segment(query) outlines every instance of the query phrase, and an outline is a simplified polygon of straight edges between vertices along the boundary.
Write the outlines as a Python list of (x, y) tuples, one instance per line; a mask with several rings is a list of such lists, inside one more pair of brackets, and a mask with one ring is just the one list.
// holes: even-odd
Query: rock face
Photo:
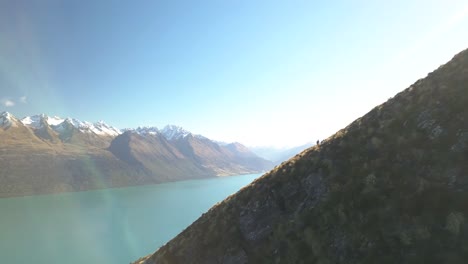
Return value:
[(240, 151), (229, 149), (201, 136), (194, 136), (186, 131), (185, 137), (168, 137), (161, 133), (139, 133), (133, 129), (122, 134), (116, 129), (101, 122), (93, 124), (73, 119), (52, 118), (42, 115), (27, 117), (21, 120), (4, 111), (0, 116), (0, 197), (31, 195), (127, 186), (158, 183), (171, 181), (261, 172), (272, 167), (271, 163), (254, 155), (248, 150)]
[(317, 146), (310, 148), (279, 166), (211, 209), (175, 238), (152, 255), (140, 259), (136, 263), (367, 263), (466, 263), (468, 254), (468, 50), (464, 50), (446, 64), (340, 131)]

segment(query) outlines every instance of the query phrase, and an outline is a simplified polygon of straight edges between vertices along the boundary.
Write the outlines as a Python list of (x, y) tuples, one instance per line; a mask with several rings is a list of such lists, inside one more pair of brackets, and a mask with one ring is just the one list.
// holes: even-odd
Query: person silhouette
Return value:
[(320, 144), (320, 140), (317, 140), (316, 145), (319, 145)]

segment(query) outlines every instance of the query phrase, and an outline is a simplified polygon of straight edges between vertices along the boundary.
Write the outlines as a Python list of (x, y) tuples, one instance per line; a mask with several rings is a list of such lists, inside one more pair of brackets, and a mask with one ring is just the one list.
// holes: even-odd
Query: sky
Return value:
[(19, 117), (42, 113), (53, 116), (70, 117), (93, 122), (101, 120), (118, 128), (174, 124), (212, 139), (229, 142), (237, 141), (249, 146), (294, 146), (326, 138), (385, 101), (452, 58), (455, 54), (468, 47), (468, 3), (464, 0), (327, 1), (225, 0), (200, 1), (184, 0), (126, 0), (0, 0), (0, 111), (7, 111)]

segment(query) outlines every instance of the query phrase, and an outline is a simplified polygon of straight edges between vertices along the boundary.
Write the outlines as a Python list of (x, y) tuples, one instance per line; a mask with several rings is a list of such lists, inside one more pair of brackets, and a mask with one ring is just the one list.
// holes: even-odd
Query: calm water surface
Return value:
[(155, 185), (52, 195), (0, 199), (0, 258), (2, 263), (34, 263), (38, 264), (63, 263), (128, 263), (152, 252), (179, 233), (213, 205), (257, 178), (260, 174), (238, 176), (178, 182)]

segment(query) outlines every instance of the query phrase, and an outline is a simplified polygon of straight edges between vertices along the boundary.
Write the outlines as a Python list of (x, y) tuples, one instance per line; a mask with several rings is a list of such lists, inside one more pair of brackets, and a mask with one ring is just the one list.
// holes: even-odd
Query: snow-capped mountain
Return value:
[(93, 124), (89, 123), (87, 123), (89, 126), (90, 130), (99, 135), (103, 135), (116, 136), (122, 133), (120, 130), (103, 122), (104, 121), (100, 121)]
[(173, 125), (167, 125), (161, 129), (149, 126), (142, 126), (135, 128), (119, 129), (101, 121), (93, 123), (87, 121), (83, 121), (75, 118), (64, 118), (56, 116), (49, 116), (45, 114), (40, 114), (28, 116), (21, 119), (17, 119), (11, 114), (7, 112), (0, 113), (0, 126), (5, 128), (6, 127), (21, 125), (26, 127), (36, 132), (40, 130), (48, 129), (58, 134), (61, 139), (69, 138), (72, 129), (73, 130), (93, 136), (101, 136), (113, 138), (127, 131), (146, 136), (150, 135), (152, 136), (161, 135), (169, 141), (183, 139), (187, 138), (189, 136), (200, 139), (208, 139), (201, 135), (195, 134), (179, 126)]
[(101, 121), (94, 123), (87, 122), (72, 118), (68, 118), (64, 119), (56, 116), (50, 117), (44, 114), (28, 116), (21, 119), (21, 123), (27, 127), (34, 129), (38, 129), (42, 128), (44, 124), (48, 125), (56, 132), (60, 134), (66, 130), (70, 125), (84, 133), (93, 133), (97, 135), (104, 136), (110, 136), (114, 137), (122, 133), (120, 130)]
[(14, 116), (7, 112), (4, 112), (0, 113), (0, 127), (4, 127), (3, 128), (11, 126), (15, 123), (16, 118)]
[(194, 137), (202, 139), (205, 138), (204, 136), (195, 134), (179, 126), (173, 125), (166, 125), (164, 128), (160, 129), (156, 127), (145, 126), (136, 128), (137, 129), (125, 129), (122, 131), (129, 131), (142, 135), (156, 135), (160, 134), (166, 138), (168, 140), (176, 140), (180, 139), (185, 138), (190, 135)]
[(65, 120), (64, 119), (54, 116), (56, 117), (50, 117), (44, 114), (39, 114), (41, 115), (36, 115), (24, 117), (25, 118), (21, 119), (21, 123), (28, 127), (38, 129), (36, 128), (41, 128), (43, 125), (43, 121), (49, 125), (50, 126), (56, 126), (63, 122)]
[(188, 135), (192, 134), (192, 133), (186, 130), (181, 127), (174, 125), (166, 125), (161, 131), (162, 134), (169, 140), (173, 140), (187, 137)]
[(196, 135), (178, 126), (169, 125), (161, 129), (154, 127), (142, 127), (120, 130), (101, 121), (92, 123), (72, 118), (51, 117), (44, 114), (28, 116), (20, 120), (9, 113), (4, 112), (0, 114), (0, 185), (0, 197), (27, 195), (72, 191), (80, 191), (101, 188), (160, 183), (170, 181), (261, 172), (271, 167), (270, 162), (256, 156), (239, 144), (219, 145), (215, 142), (200, 135)]
[(126, 129), (128, 130), (136, 132), (137, 134), (144, 135), (156, 135), (160, 133), (159, 129), (156, 127), (152, 127), (146, 126), (144, 127), (139, 127), (135, 129)]
[(27, 116), (21, 119), (17, 119), (11, 114), (7, 112), (2, 112), (0, 115), (0, 126), (5, 127), (13, 125), (14, 127), (16, 123), (21, 124), (33, 130), (43, 129), (45, 125), (60, 135), (68, 131), (72, 128), (74, 128), (83, 133), (89, 133), (102, 136), (116, 137), (124, 132), (129, 131), (142, 135), (156, 135), (160, 134), (168, 140), (178, 140), (186, 137), (190, 135), (196, 138), (203, 139), (207, 139), (204, 136), (192, 133), (189, 131), (179, 126), (173, 125), (167, 125), (161, 129), (149, 126), (142, 126), (135, 128), (119, 129), (109, 125), (102, 121), (93, 123), (86, 121), (82, 121), (75, 118), (64, 118), (56, 116), (49, 116), (45, 114), (42, 114)]

